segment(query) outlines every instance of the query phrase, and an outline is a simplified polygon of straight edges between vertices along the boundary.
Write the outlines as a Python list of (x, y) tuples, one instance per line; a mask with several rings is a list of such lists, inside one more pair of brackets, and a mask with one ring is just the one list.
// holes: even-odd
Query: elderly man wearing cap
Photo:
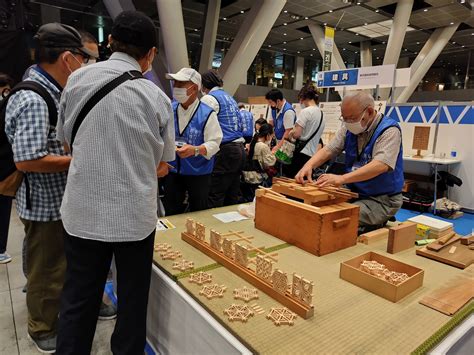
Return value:
[(189, 211), (196, 211), (208, 208), (207, 204), (212, 173), (214, 165), (214, 155), (218, 152), (223, 134), (218, 122), (217, 116), (213, 109), (200, 101), (197, 96), (201, 88), (201, 75), (192, 68), (182, 68), (178, 73), (166, 75), (169, 79), (173, 80), (173, 96), (175, 100), (173, 106), (175, 124), (176, 160), (171, 164), (175, 167), (165, 179), (164, 186), (165, 190), (164, 203), (166, 214), (170, 215), (185, 212), (184, 204), (186, 191), (188, 193)]
[(26, 296), (28, 311), (28, 333), (41, 352), (55, 352), (60, 293), (62, 289), (66, 264), (63, 245), (63, 229), (60, 212), (60, 206), (66, 183), (66, 175), (71, 160), (56, 137), (55, 122), (49, 121), (57, 112), (48, 112), (48, 101), (58, 109), (61, 93), (71, 73), (82, 66), (94, 54), (82, 45), (80, 34), (72, 27), (56, 23), (42, 25), (35, 37), (38, 42), (36, 54), (38, 65), (30, 71), (28, 80), (39, 84), (46, 90), (45, 97), (30, 90), (22, 90), (9, 97), (5, 119), (5, 131), (13, 150), (14, 159), (17, 168), (25, 173), (25, 178), (16, 194), (16, 209), (25, 228), (27, 244), (28, 291)]
[(117, 320), (111, 342), (111, 349), (114, 354), (142, 354), (145, 346), (147, 307), (157, 215), (157, 177), (167, 173), (167, 162), (174, 159), (174, 130), (170, 100), (155, 84), (143, 78), (142, 74), (150, 69), (156, 52), (156, 29), (151, 19), (142, 13), (134, 11), (126, 11), (116, 16), (108, 42), (113, 53), (108, 61), (101, 62), (80, 70), (70, 77), (62, 97), (58, 126), (58, 137), (72, 149), (72, 160), (61, 210), (65, 232), (64, 244), (67, 262), (67, 269), (61, 304), (57, 350), (58, 354), (90, 354), (102, 295), (111, 262), (113, 256), (117, 267), (118, 303)]

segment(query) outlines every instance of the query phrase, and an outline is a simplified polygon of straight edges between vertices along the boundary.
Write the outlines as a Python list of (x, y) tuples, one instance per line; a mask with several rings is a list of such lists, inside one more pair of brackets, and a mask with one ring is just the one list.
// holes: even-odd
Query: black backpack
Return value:
[[(6, 109), (9, 99), (16, 93), (22, 90), (29, 90), (34, 92), (41, 96), (46, 103), (48, 108), (50, 131), (55, 129), (57, 122), (57, 109), (54, 100), (46, 89), (40, 84), (30, 80), (21, 82), (15, 86), (0, 104), (0, 194), (5, 194), (10, 196), (14, 195), (15, 191), (11, 191), (11, 184), (8, 183), (14, 175), (17, 176), (15, 185), (17, 185), (15, 190), (18, 188), (21, 182), (21, 178), (18, 180), (19, 173), (16, 167), (13, 157), (13, 153), (11, 145), (8, 140), (5, 130)], [(9, 186), (4, 188), (5, 184), (9, 184)]]

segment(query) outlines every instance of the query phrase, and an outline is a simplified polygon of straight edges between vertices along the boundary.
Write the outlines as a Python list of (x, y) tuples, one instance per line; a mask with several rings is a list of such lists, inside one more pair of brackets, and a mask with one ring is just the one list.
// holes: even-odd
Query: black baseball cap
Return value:
[(153, 22), (150, 17), (139, 11), (124, 11), (115, 18), (111, 34), (114, 39), (123, 43), (133, 45), (147, 49), (150, 49), (157, 46), (156, 30)]
[(48, 48), (66, 48), (77, 49), (84, 54), (95, 58), (97, 56), (83, 45), (80, 33), (74, 28), (65, 24), (55, 23), (49, 23), (40, 27), (34, 38), (39, 41), (40, 46)]

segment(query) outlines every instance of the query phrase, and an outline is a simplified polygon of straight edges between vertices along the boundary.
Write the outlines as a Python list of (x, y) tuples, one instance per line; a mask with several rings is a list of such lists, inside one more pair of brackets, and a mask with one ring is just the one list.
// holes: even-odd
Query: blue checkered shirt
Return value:
[[(5, 131), (13, 149), (15, 162), (34, 160), (39, 159), (47, 155), (66, 155), (61, 143), (56, 138), (56, 129), (50, 129), (48, 109), (45, 101), (37, 93), (27, 90), (23, 90), (10, 97), (6, 112), (6, 124)], [(60, 207), (66, 183), (67, 172), (59, 173), (26, 173), (30, 188), (31, 209), (26, 208), (26, 186), (24, 180), (16, 194), (16, 208), (20, 217), (27, 220), (44, 222), (60, 220)], [(36, 70), (31, 70), (27, 80), (32, 80), (44, 86), (53, 98), (58, 108), (61, 94), (60, 89), (41, 73)]]

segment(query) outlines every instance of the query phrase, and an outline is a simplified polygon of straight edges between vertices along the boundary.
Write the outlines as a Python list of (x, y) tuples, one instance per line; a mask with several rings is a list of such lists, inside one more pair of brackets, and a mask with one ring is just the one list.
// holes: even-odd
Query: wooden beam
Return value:
[(185, 232), (182, 232), (181, 236), (183, 240), (213, 259), (234, 273), (279, 302), (303, 318), (308, 319), (314, 315), (314, 307), (303, 304), (294, 299), (289, 296), (288, 292), (283, 295), (274, 290), (271, 284), (260, 278), (253, 271), (238, 264), (233, 260), (227, 257), (222, 253), (212, 248), (206, 243)]

